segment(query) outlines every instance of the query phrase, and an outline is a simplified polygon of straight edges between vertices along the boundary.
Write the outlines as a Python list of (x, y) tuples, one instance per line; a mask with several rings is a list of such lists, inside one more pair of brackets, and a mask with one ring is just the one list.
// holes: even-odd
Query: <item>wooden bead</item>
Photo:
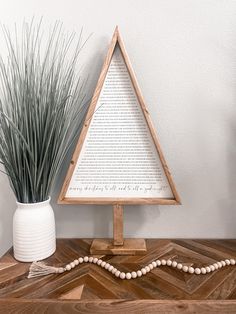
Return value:
[(165, 259), (162, 259), (161, 261), (161, 265), (165, 266), (167, 262)]
[(189, 267), (188, 270), (189, 273), (192, 274), (194, 273), (194, 268), (193, 267)]
[(205, 267), (207, 273), (210, 273), (211, 272), (211, 268), (208, 266)]
[(177, 265), (177, 269), (181, 270), (183, 266), (181, 263), (178, 263)]
[(152, 264), (155, 269), (157, 267), (157, 263), (154, 261), (153, 260)]
[(137, 276), (140, 277), (142, 276), (142, 274), (141, 270), (138, 270), (137, 272)]
[(119, 276), (121, 280), (122, 279), (125, 279), (126, 278), (126, 274), (123, 272), (121, 272)]
[(115, 272), (115, 276), (118, 277), (119, 277), (121, 272), (118, 270)]
[(176, 267), (178, 263), (175, 261), (172, 262), (172, 267), (176, 268), (174, 267)]
[(171, 266), (172, 265), (172, 261), (171, 260), (167, 260), (167, 264), (166, 262), (167, 266)]
[(101, 266), (102, 267), (104, 268), (106, 264), (106, 262), (104, 261), (102, 261)]
[(147, 266), (145, 267), (146, 273), (150, 272), (150, 270), (149, 266)]
[(183, 266), (182, 270), (185, 272), (188, 272), (188, 266), (184, 265), (186, 266)]
[(85, 263), (87, 263), (89, 259), (88, 256), (85, 256), (83, 259)]
[(95, 257), (94, 259), (93, 257), (93, 263), (96, 264), (98, 260), (99, 259)]
[(161, 261), (160, 260), (156, 260), (157, 267), (159, 267), (161, 265)]
[(209, 266), (212, 272), (216, 269), (215, 268), (213, 265), (211, 265)]
[(93, 261), (93, 257), (89, 257), (88, 262), (92, 263)]
[(146, 269), (144, 268), (142, 268), (141, 271), (144, 276), (146, 273)]
[(107, 262), (104, 267), (106, 269), (108, 269), (110, 266), (109, 262), (108, 264)]
[(201, 273), (204, 274), (206, 274), (206, 268), (204, 267), (201, 268)]
[(103, 261), (100, 259), (98, 259), (97, 264), (98, 265), (100, 266)]
[(236, 263), (235, 259), (230, 259), (230, 263), (231, 265), (235, 265)]
[(215, 263), (212, 265), (216, 268), (214, 269), (217, 270), (219, 268), (217, 263)]
[(126, 273), (125, 277), (127, 278), (125, 279), (129, 279), (128, 280), (132, 278), (131, 273)]
[(137, 272), (134, 272), (134, 270), (131, 274), (131, 275), (133, 279), (137, 278)]
[(79, 261), (76, 259), (75, 258), (74, 263), (76, 266), (79, 264)]
[(65, 267), (66, 270), (69, 271), (71, 270), (71, 265), (69, 264), (68, 263)]
[(152, 264), (149, 264), (148, 266), (150, 269), (151, 270), (154, 268)]
[(111, 265), (110, 265), (108, 269), (109, 272), (113, 272), (112, 271), (114, 267)]
[(200, 273), (201, 275), (201, 270), (199, 268), (195, 268), (195, 274), (199, 275)]
[(84, 260), (81, 256), (78, 260), (80, 264), (84, 262)]
[(226, 265), (230, 265), (230, 260), (228, 259), (225, 260)]

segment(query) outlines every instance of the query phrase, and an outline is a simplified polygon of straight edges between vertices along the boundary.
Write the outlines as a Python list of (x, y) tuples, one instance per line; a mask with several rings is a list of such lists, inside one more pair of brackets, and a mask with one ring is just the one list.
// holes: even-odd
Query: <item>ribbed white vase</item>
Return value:
[(53, 210), (50, 204), (50, 199), (44, 202), (32, 203), (21, 203), (17, 202), (17, 208), (14, 214), (13, 221), (13, 245), (14, 257), (19, 261), (26, 262), (30, 262), (42, 260), (48, 257), (54, 253), (56, 249), (55, 219)]

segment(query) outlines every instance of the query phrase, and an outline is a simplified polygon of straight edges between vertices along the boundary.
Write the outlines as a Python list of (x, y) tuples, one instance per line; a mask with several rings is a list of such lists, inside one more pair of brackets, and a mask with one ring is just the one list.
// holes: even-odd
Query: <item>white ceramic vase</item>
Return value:
[(53, 210), (50, 204), (50, 199), (44, 202), (32, 203), (17, 203), (17, 208), (14, 214), (13, 221), (13, 245), (14, 257), (19, 261), (26, 262), (30, 262), (42, 260), (48, 257), (54, 253), (56, 249), (55, 219)]

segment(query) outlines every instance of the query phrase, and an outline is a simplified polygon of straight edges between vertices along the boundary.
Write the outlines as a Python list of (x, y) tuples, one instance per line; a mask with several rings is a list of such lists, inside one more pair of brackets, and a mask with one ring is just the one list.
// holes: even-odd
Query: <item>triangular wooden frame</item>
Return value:
[[(121, 36), (117, 27), (116, 26), (108, 51), (92, 100), (88, 110), (84, 125), (83, 127), (77, 144), (64, 182), (58, 199), (58, 204), (111, 204), (115, 205), (118, 204), (122, 205), (127, 204), (149, 204), (172, 205), (180, 204), (180, 199), (163, 154), (154, 128), (148, 111), (147, 109), (133, 70)], [(67, 190), (72, 176), (88, 130), (92, 116), (93, 116), (98, 99), (113, 55), (116, 45), (119, 45), (122, 54), (128, 70), (134, 89), (148, 126), (157, 151), (166, 176), (172, 191), (174, 197), (170, 199), (162, 198), (103, 198), (77, 198), (73, 197), (73, 198), (66, 197)]]

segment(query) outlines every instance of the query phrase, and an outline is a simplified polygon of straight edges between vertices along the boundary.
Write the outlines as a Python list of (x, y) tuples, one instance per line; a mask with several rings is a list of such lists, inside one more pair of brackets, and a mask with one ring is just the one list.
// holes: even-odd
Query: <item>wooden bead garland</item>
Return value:
[(187, 266), (177, 262), (178, 261), (166, 260), (165, 259), (152, 261), (149, 265), (144, 267), (140, 270), (125, 273), (120, 271), (110, 264), (102, 260), (95, 257), (89, 256), (91, 257), (85, 256), (86, 257), (81, 257), (68, 264), (64, 267), (55, 267), (46, 265), (42, 262), (33, 262), (30, 267), (28, 278), (31, 278), (55, 273), (60, 274), (69, 271), (74, 268), (80, 264), (85, 263), (94, 263), (110, 272), (118, 278), (128, 280), (137, 278), (147, 274), (149, 272), (156, 267), (165, 266), (171, 267), (187, 273), (199, 275), (202, 274), (207, 274), (214, 271), (226, 266), (232, 265), (236, 265), (236, 260), (232, 258), (223, 260), (219, 262), (215, 262), (214, 264), (199, 268), (197, 267)]

